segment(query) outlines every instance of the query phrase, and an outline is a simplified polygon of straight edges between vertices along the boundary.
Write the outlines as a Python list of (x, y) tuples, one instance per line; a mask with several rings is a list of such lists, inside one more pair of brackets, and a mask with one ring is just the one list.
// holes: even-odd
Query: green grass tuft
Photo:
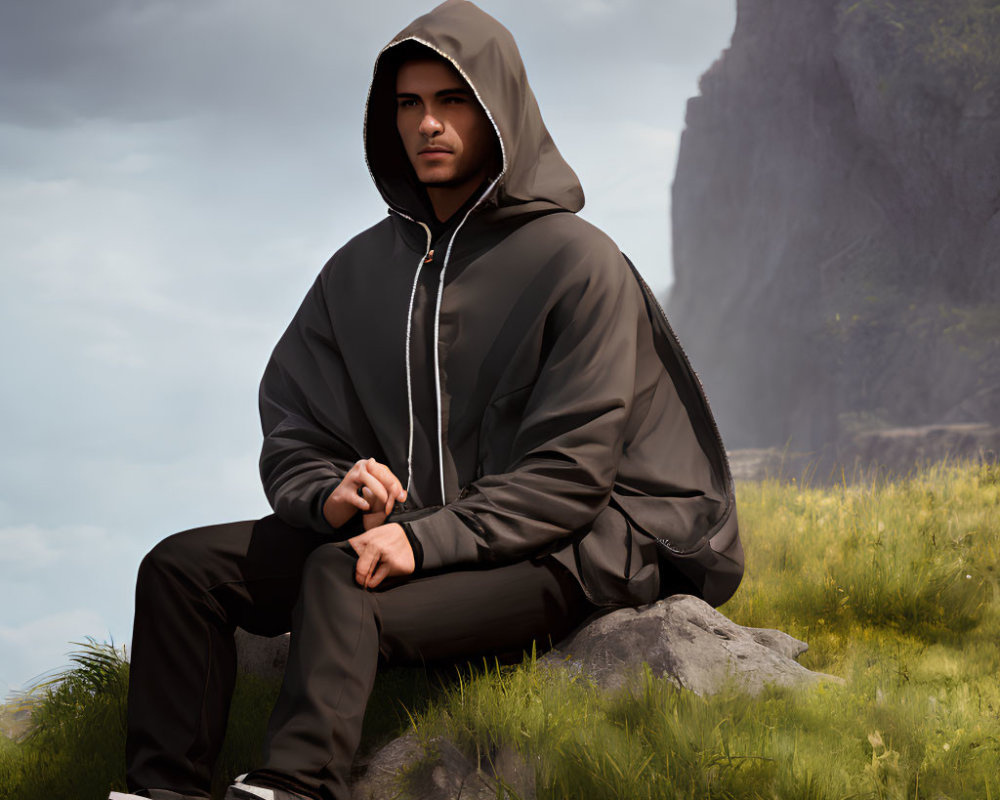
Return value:
[(34, 685), (16, 704), (31, 708), (31, 728), (19, 743), (0, 736), (0, 798), (12, 800), (49, 800), (53, 798), (106, 797), (110, 786), (123, 787), (119, 780), (124, 752), (128, 665), (123, 654), (112, 644), (99, 644), (91, 638), (85, 643), (74, 643), (84, 648), (71, 654), (70, 660), (76, 665)]

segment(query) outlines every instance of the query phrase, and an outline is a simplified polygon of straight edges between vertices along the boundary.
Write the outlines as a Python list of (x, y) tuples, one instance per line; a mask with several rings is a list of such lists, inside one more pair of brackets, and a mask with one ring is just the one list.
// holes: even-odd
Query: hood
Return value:
[(391, 209), (418, 219), (425, 216), (429, 204), (401, 145), (396, 128), (395, 74), (406, 41), (427, 47), (450, 62), (470, 86), (492, 124), (498, 138), (502, 157), (502, 171), (491, 184), (490, 201), (502, 207), (542, 200), (574, 213), (584, 206), (583, 191), (578, 178), (560, 154), (546, 128), (513, 37), (503, 25), (467, 0), (448, 0), (404, 28), (378, 55), (366, 106), (364, 135), (366, 160), (376, 186)]

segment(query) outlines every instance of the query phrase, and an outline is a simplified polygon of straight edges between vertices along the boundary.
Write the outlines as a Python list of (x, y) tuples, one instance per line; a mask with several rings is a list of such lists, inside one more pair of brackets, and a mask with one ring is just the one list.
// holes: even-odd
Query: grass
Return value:
[[(822, 488), (773, 482), (739, 484), (737, 494), (748, 568), (745, 583), (722, 611), (740, 624), (780, 628), (811, 644), (801, 661), (809, 668), (844, 676), (848, 684), (805, 691), (773, 690), (754, 700), (733, 694), (699, 699), (650, 674), (633, 692), (604, 693), (582, 681), (527, 660), (521, 666), (474, 669), (445, 689), (419, 671), (391, 673), (380, 679), (365, 732), (369, 748), (408, 728), (412, 714), (420, 738), (444, 735), (485, 766), (501, 748), (515, 749), (535, 770), (539, 798), (700, 798), (877, 799), (1000, 798), (1000, 688), (997, 683), (1000, 650), (1000, 467), (955, 464), (934, 466), (906, 480)], [(0, 738), (0, 797), (13, 799), (99, 797), (110, 787), (121, 788), (124, 661), (111, 646), (91, 644), (90, 654), (41, 693), (32, 737), (17, 743)], [(241, 679), (219, 768), (219, 788), (234, 773), (253, 766), (275, 687)], [(58, 781), (72, 763), (81, 789), (73, 793)]]
[(529, 664), (513, 671), (495, 670), (453, 693), (417, 722), (425, 736), (448, 734), (470, 755), (494, 752), (502, 743), (514, 744), (536, 767), (540, 798), (982, 798), (1000, 797), (1000, 688), (997, 684), (1000, 631), (1000, 468), (940, 464), (908, 480), (822, 489), (770, 482), (740, 484), (738, 498), (748, 566), (747, 581), (722, 611), (740, 624), (780, 628), (812, 644), (801, 660), (809, 668), (846, 677), (847, 686), (824, 685), (812, 692), (774, 691), (754, 702), (735, 694), (698, 699), (648, 675), (641, 693), (610, 696)]
[(92, 638), (84, 649), (71, 655), (74, 666), (36, 685), (31, 693), (15, 702), (18, 707), (30, 706), (32, 724), (25, 738), (17, 742), (0, 735), (0, 798), (62, 798), (107, 797), (110, 779), (121, 772), (125, 738), (125, 701), (127, 690), (128, 668), (123, 652), (111, 644), (98, 644)]

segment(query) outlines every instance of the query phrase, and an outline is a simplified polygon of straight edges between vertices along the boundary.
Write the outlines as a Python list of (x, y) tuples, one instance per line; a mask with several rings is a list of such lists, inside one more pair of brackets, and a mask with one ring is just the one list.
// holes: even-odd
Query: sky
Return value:
[[(129, 645), (137, 564), (157, 541), (178, 530), (269, 514), (257, 472), (260, 431), (256, 405), (258, 382), (271, 350), (321, 266), (340, 245), (387, 213), (363, 163), (362, 114), (375, 55), (393, 35), (433, 4), (383, 0), (349, 4), (318, 0), (7, 0), (0, 5), (0, 589), (0, 697), (21, 689), (40, 676), (62, 668), (84, 638)], [(697, 79), (728, 46), (735, 22), (735, 0), (482, 0), (480, 5), (514, 32), (548, 128), (588, 194), (582, 216), (609, 232), (661, 296), (671, 283), (669, 195), (687, 98), (697, 95)]]

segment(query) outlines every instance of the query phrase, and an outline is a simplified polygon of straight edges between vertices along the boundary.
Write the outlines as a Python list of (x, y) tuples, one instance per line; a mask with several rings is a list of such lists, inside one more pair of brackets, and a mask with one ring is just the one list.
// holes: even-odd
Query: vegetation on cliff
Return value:
[[(995, 81), (1000, 65), (1000, 5), (994, 0), (950, 0), (945, 5), (937, 0), (861, 0), (857, 2), (842, 3), (841, 20), (860, 15), (864, 24), (881, 26), (885, 29), (895, 51), (913, 53), (926, 70), (937, 73), (957, 95), (985, 88)], [(890, 74), (880, 76), (888, 81), (903, 75), (907, 65), (894, 58), (895, 64)]]

